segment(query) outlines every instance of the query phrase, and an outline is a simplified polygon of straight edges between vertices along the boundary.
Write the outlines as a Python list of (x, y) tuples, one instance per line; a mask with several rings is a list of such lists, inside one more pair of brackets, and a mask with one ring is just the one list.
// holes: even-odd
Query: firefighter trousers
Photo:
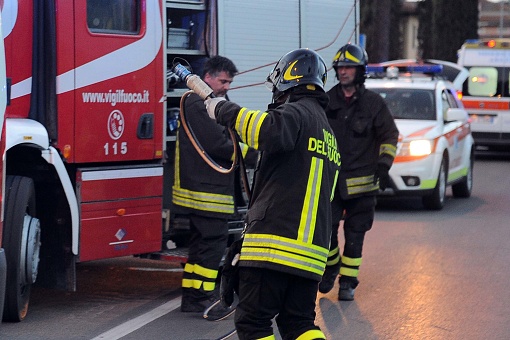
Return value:
[[(341, 260), (341, 265), (340, 272), (341, 276), (340, 281), (352, 281), (354, 288), (358, 282), (359, 268), (361, 264), (363, 245), (366, 232), (372, 228), (375, 213), (376, 197), (373, 195), (368, 195), (344, 200), (336, 197), (332, 203), (332, 209), (333, 213), (332, 218), (333, 223), (330, 250), (328, 261), (328, 266), (337, 264)], [(344, 219), (343, 224), (344, 240), (345, 240), (341, 259), (338, 241), (338, 232), (343, 214)]]
[(216, 286), (216, 280), (218, 276), (218, 271), (221, 260), (227, 246), (228, 238), (228, 224), (226, 218), (214, 218), (191, 214), (190, 216), (190, 225), (191, 233), (188, 258), (184, 268), (182, 285), (183, 291), (183, 298), (187, 298), (197, 301), (208, 299), (212, 297)]
[(235, 314), (235, 326), (240, 340), (275, 339), (272, 327), (272, 320), (276, 315), (276, 323), (283, 340), (293, 340), (298, 338), (303, 340), (326, 339), (319, 327), (315, 325), (315, 305), (318, 287), (318, 282), (313, 280), (277, 271), (262, 268), (246, 267), (239, 267), (239, 302)]

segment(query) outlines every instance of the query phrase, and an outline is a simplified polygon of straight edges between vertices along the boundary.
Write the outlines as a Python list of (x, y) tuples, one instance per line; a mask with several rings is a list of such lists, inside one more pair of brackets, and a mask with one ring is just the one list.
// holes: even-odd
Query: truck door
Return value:
[[(162, 158), (163, 118), (163, 64), (162, 43), (162, 21), (160, 1), (154, 0), (74, 0), (74, 22), (65, 19), (63, 11), (57, 12), (57, 35), (57, 46), (60, 70), (57, 91), (59, 95), (59, 146), (69, 151), (69, 161), (77, 163), (132, 161)], [(69, 6), (71, 2), (61, 1), (62, 8)], [(73, 59), (68, 49), (73, 49)]]

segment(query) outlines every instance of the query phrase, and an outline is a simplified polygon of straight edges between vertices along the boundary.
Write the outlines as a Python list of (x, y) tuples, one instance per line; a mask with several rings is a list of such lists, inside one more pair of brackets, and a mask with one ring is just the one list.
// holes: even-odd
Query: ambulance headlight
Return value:
[(410, 156), (423, 156), (431, 154), (432, 150), (432, 146), (430, 141), (428, 140), (414, 140), (416, 141), (411, 141), (409, 147), (409, 152)]
[(403, 142), (401, 146), (399, 151), (398, 156), (403, 157), (424, 157), (430, 155), (432, 152), (432, 142), (428, 140), (415, 140), (408, 142)]

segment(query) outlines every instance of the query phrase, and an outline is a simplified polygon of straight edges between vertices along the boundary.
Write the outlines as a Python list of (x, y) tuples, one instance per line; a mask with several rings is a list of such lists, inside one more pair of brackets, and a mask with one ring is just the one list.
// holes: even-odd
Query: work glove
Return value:
[(216, 97), (214, 98), (209, 98), (204, 102), (209, 116), (210, 118), (215, 120), (216, 119), (215, 110), (218, 103), (226, 100), (224, 97)]
[(239, 238), (239, 240), (233, 242), (229, 248), (226, 255), (225, 260), (222, 271), (220, 285), (220, 298), (222, 305), (226, 308), (231, 307), (234, 301), (235, 294), (238, 294), (239, 288), (239, 276), (238, 272), (239, 268), (238, 264), (243, 240)]
[(376, 172), (374, 176), (374, 185), (376, 185), (378, 181), (379, 183), (379, 187), (383, 192), (388, 186), (390, 181), (389, 172), (389, 167), (386, 165), (381, 163), (379, 164), (378, 164)]

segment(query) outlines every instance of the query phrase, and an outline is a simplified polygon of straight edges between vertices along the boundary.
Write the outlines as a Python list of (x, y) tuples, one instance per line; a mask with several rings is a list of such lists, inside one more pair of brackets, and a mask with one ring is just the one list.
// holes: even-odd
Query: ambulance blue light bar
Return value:
[[(417, 65), (397, 66), (400, 72), (420, 73), (427, 74), (434, 74), (441, 73), (443, 69), (443, 65), (428, 64), (430, 65)], [(367, 65), (367, 73), (381, 73), (385, 72), (385, 69), (393, 65), (382, 66), (376, 65)]]
[(425, 73), (432, 74), (441, 73), (443, 69), (443, 65), (417, 65), (413, 66), (407, 66), (406, 70), (407, 72), (420, 73)]
[(383, 73), (384, 71), (384, 67), (382, 66), (370, 66), (370, 65), (366, 67), (366, 72), (369, 73)]

